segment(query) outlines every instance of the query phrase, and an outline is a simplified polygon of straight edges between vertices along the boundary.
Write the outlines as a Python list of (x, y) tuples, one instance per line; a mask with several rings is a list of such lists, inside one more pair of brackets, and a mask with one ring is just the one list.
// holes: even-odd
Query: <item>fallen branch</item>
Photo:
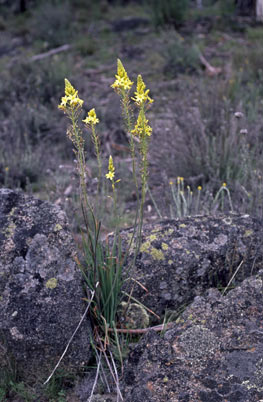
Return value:
[(50, 50), (44, 53), (38, 54), (34, 56), (31, 57), (30, 61), (32, 62), (40, 60), (54, 55), (62, 52), (67, 51), (72, 48), (72, 45), (68, 44), (66, 44), (61, 46)]
[(205, 58), (200, 52), (199, 54), (199, 58), (202, 64), (205, 66), (207, 75), (211, 76), (215, 76), (221, 74), (222, 72), (222, 68), (218, 67), (213, 67)]
[(140, 334), (145, 333), (146, 333), (150, 331), (151, 330), (158, 332), (161, 331), (171, 328), (174, 324), (174, 322), (170, 322), (166, 324), (163, 324), (147, 328), (137, 329), (116, 329), (108, 328), (109, 333), (110, 332), (114, 332), (115, 331), (119, 333)]

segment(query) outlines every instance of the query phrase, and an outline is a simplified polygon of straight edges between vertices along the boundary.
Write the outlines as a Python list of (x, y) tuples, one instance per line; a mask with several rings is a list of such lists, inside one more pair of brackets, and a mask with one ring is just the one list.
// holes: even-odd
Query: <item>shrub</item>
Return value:
[(50, 0), (39, 3), (41, 4), (32, 10), (32, 21), (31, 28), (34, 38), (43, 41), (45, 45), (45, 47), (50, 48), (56, 47), (64, 44), (68, 42), (71, 38), (73, 33), (72, 30), (72, 10), (69, 1), (62, 2), (57, 0)]
[(186, 41), (184, 38), (174, 32), (175, 33), (171, 32), (170, 39), (168, 44), (164, 51), (165, 64), (164, 69), (164, 73), (170, 76), (175, 77), (179, 73), (192, 73), (196, 71), (200, 65), (199, 55), (199, 51), (197, 47), (194, 43)]
[(154, 25), (157, 27), (161, 27), (167, 25), (180, 26), (185, 20), (189, 6), (190, 2), (189, 0), (151, 0), (150, 3), (153, 21)]

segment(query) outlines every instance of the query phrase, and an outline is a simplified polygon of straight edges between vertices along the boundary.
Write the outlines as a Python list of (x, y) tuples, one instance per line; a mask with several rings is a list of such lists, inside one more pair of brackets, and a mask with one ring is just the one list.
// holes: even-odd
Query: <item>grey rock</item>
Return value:
[(152, 331), (143, 337), (130, 353), (129, 357), (124, 370), (124, 377), (122, 389), (126, 402), (166, 402), (191, 401), (202, 402), (255, 402), (263, 400), (263, 270), (258, 275), (250, 277), (223, 297), (218, 290), (210, 289), (205, 296), (197, 296), (192, 304), (184, 312), (171, 329), (166, 332), (164, 336)]
[[(211, 287), (225, 288), (235, 273), (231, 286), (239, 284), (246, 278), (256, 273), (263, 268), (263, 248), (262, 244), (263, 232), (262, 221), (247, 215), (232, 214), (228, 216), (200, 216), (164, 221), (157, 223), (144, 225), (140, 251), (133, 267), (133, 250), (130, 254), (125, 269), (129, 276), (136, 279), (141, 285), (134, 286), (134, 281), (126, 281), (125, 289), (128, 293), (133, 289), (132, 295), (147, 307), (162, 317), (166, 310), (175, 311), (192, 302), (195, 297), (201, 295)], [(125, 245), (131, 238), (131, 231), (125, 230), (122, 234)]]
[[(48, 375), (57, 363), (85, 310), (85, 305), (82, 299), (84, 295), (83, 291), (81, 273), (74, 260), (74, 244), (68, 228), (66, 215), (59, 207), (24, 195), (18, 192), (6, 189), (0, 189), (0, 196), (0, 341), (7, 360), (11, 356), (15, 360), (20, 376), (29, 380), (36, 381)], [(90, 354), (90, 344), (89, 340), (90, 324), (86, 318), (75, 336), (60, 366), (69, 370), (78, 368), (89, 360)], [(0, 363), (4, 366), (4, 358)]]

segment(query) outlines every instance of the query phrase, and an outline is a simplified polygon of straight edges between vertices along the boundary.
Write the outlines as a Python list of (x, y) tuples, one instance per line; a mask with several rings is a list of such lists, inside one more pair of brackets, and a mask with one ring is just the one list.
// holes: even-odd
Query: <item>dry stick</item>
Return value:
[(101, 357), (101, 352), (100, 352), (98, 360), (98, 363), (96, 373), (95, 379), (93, 385), (92, 390), (87, 402), (91, 402), (92, 400), (92, 399), (95, 389), (98, 379), (99, 371), (100, 371)]
[(205, 67), (208, 75), (213, 76), (217, 75), (222, 73), (222, 68), (218, 67), (213, 67), (205, 58), (200, 52), (199, 54), (199, 58), (201, 62)]
[(121, 396), (120, 397), (123, 402), (123, 398), (118, 384), (119, 384), (118, 377), (116, 378), (113, 371), (109, 360), (106, 353), (105, 348), (104, 348), (102, 343), (100, 339), (99, 338), (99, 343), (103, 354), (104, 354), (105, 359), (109, 369), (112, 377), (115, 383), (117, 390), (117, 397)]
[[(104, 371), (103, 365), (101, 365), (101, 372), (100, 374), (102, 382), (104, 382), (104, 383), (107, 388), (108, 393), (112, 392), (111, 391), (106, 375)], [(95, 346), (94, 350), (96, 354), (97, 360), (99, 357), (99, 355), (96, 347)]]
[[(140, 329), (116, 329), (116, 332), (122, 333), (137, 334), (146, 333), (150, 331), (151, 330), (158, 332), (158, 331), (162, 331), (171, 327), (174, 325), (174, 322), (170, 322), (170, 323), (158, 325), (153, 327), (146, 328)], [(110, 332), (114, 332), (114, 329), (110, 328), (108, 328), (109, 333)]]
[(242, 260), (235, 272), (228, 283), (226, 287), (222, 293), (222, 295), (224, 295), (230, 285), (232, 281), (236, 275), (238, 271), (241, 267), (244, 261), (245, 260)]
[(50, 50), (44, 53), (38, 54), (31, 57), (30, 60), (32, 62), (40, 60), (54, 55), (61, 52), (70, 50), (72, 47), (72, 45), (68, 44), (66, 44), (61, 46)]
[[(50, 375), (44, 383), (43, 385), (46, 385), (50, 380), (54, 374), (60, 364), (68, 349), (74, 337), (81, 325), (88, 311), (95, 294), (95, 291), (91, 291), (91, 298), (87, 307), (78, 324), (69, 341), (67, 345), (58, 362)], [(98, 284), (97, 282), (96, 286), (96, 288)]]
[(119, 383), (119, 379), (117, 370), (113, 356), (111, 351), (109, 350), (110, 355), (111, 357), (112, 363), (116, 377), (116, 382), (117, 380), (116, 384), (117, 392), (117, 402), (119, 401), (119, 396), (123, 402), (123, 398), (120, 390)]

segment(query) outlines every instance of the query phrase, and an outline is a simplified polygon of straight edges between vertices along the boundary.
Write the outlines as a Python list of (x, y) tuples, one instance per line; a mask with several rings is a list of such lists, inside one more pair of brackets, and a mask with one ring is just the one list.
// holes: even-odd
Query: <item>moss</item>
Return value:
[(121, 302), (119, 308), (118, 313), (121, 318), (122, 318), (122, 323), (126, 326), (124, 327), (132, 329), (141, 328), (147, 328), (149, 324), (150, 320), (149, 316), (146, 310), (141, 304), (133, 303)]
[(168, 251), (168, 245), (167, 244), (163, 242), (161, 246), (162, 246), (162, 249), (166, 251), (167, 249)]
[(249, 237), (253, 234), (253, 230), (246, 230), (244, 234), (244, 237)]
[(57, 287), (57, 282), (58, 282), (56, 278), (50, 278), (46, 283), (46, 288), (53, 289)]
[(164, 233), (165, 236), (169, 236), (169, 235), (173, 234), (174, 230), (175, 229), (169, 228), (171, 229), (166, 230)]
[(11, 222), (7, 227), (5, 230), (5, 234), (10, 237), (13, 237), (16, 227), (15, 223), (13, 222)]
[(159, 260), (164, 260), (164, 255), (162, 251), (157, 249), (153, 247), (150, 252), (150, 253), (153, 258), (153, 259), (157, 260), (161, 261)]
[(152, 233), (155, 233), (160, 232), (160, 228), (154, 228), (153, 230), (152, 228)]
[(150, 241), (145, 241), (147, 242), (142, 243), (140, 249), (141, 252), (148, 252), (149, 254), (151, 245)]
[(57, 232), (62, 230), (63, 229), (61, 225), (58, 223), (57, 223), (54, 228), (54, 232)]

